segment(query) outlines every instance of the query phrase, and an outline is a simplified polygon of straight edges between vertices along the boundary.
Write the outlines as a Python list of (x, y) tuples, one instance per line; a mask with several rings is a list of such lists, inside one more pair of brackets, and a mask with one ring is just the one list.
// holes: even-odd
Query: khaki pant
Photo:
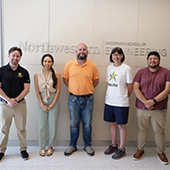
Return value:
[(147, 138), (147, 136), (150, 124), (152, 124), (153, 129), (155, 136), (155, 142), (157, 147), (158, 153), (161, 153), (165, 151), (165, 128), (166, 118), (167, 110), (145, 110), (137, 109), (138, 125), (139, 130), (138, 135), (138, 148), (141, 150), (143, 150), (145, 146)]
[(0, 151), (1, 153), (5, 153), (8, 141), (9, 131), (11, 126), (12, 120), (13, 116), (14, 117), (15, 123), (17, 130), (17, 134), (20, 144), (20, 151), (26, 150), (27, 149), (26, 142), (26, 132), (25, 128), (26, 122), (26, 116), (27, 114), (26, 103), (24, 99), (23, 101), (19, 103), (14, 107), (9, 107), (8, 105), (1, 102), (0, 103)]

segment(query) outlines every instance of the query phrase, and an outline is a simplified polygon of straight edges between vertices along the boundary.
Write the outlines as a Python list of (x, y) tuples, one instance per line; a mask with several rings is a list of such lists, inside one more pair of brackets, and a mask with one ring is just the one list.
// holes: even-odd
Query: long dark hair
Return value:
[[(57, 82), (57, 78), (54, 71), (53, 67), (51, 66), (52, 77), (53, 81), (53, 88), (56, 88)], [(54, 64), (54, 59), (52, 55), (50, 54), (45, 54), (42, 56), (41, 63), (44, 68), (43, 64), (44, 58), (48, 56), (48, 58), (49, 56)]]

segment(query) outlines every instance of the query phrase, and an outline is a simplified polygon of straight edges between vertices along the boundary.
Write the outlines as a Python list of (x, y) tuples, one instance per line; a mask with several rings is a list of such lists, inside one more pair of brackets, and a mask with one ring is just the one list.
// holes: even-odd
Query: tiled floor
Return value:
[[(91, 157), (86, 154), (82, 147), (78, 147), (78, 151), (77, 151), (68, 157), (64, 156), (64, 150), (68, 147), (62, 146), (64, 147), (54, 147), (55, 151), (51, 157), (39, 157), (39, 146), (28, 146), (28, 150), (30, 157), (30, 159), (26, 161), (22, 160), (22, 159), (19, 153), (19, 146), (9, 146), (6, 152), (4, 158), (0, 162), (0, 170), (166, 170), (170, 170), (170, 165), (162, 165), (158, 159), (156, 149), (155, 147), (145, 147), (145, 153), (141, 160), (135, 161), (131, 158), (136, 151), (137, 147), (126, 147), (126, 156), (119, 160), (114, 160), (109, 156), (104, 155), (104, 150), (108, 147), (93, 147), (95, 151), (95, 156)], [(166, 154), (170, 161), (170, 147), (166, 147)]]

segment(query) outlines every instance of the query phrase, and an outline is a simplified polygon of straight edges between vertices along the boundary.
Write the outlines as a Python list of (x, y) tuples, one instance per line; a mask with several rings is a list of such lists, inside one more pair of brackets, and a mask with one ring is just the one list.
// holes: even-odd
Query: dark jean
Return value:
[(83, 127), (83, 138), (85, 147), (87, 146), (91, 146), (91, 136), (92, 128), (91, 124), (92, 120), (93, 108), (94, 100), (93, 95), (88, 96), (84, 97), (80, 97), (76, 95), (70, 94), (69, 97), (68, 101), (68, 105), (70, 117), (71, 122), (70, 129), (70, 146), (76, 147), (78, 138), (79, 136), (79, 128), (80, 122), (82, 119)]

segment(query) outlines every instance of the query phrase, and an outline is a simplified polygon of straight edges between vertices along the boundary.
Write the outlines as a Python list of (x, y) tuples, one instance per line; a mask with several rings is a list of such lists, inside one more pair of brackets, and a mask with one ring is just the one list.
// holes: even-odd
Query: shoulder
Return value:
[(70, 65), (74, 63), (75, 63), (75, 59), (69, 61), (64, 65), (66, 66)]
[(87, 59), (86, 63), (87, 61), (87, 64), (96, 65), (95, 63), (90, 60)]
[(124, 63), (122, 65), (126, 68), (130, 69), (132, 68), (128, 65)]
[(60, 73), (59, 72), (55, 70), (55, 74), (58, 79), (60, 77)]
[(34, 77), (38, 77), (38, 73), (40, 72), (38, 72), (34, 74)]
[(148, 72), (149, 71), (148, 67), (144, 67), (146, 68), (139, 69), (137, 72), (137, 73), (141, 73)]
[(169, 70), (166, 68), (160, 66), (160, 71), (164, 71), (165, 72), (170, 73), (170, 70)]
[(89, 60), (85, 61), (87, 62), (87, 65), (93, 68), (97, 69), (97, 65), (93, 62)]
[(165, 77), (167, 81), (170, 81), (170, 70), (166, 69), (167, 68), (160, 67), (158, 73), (159, 76), (161, 76)]
[(37, 75), (41, 73), (43, 71), (41, 70), (35, 73), (35, 75)]
[(143, 75), (144, 76), (148, 75), (149, 69), (150, 68), (147, 67), (143, 68), (137, 71), (136, 75), (135, 73), (134, 81), (136, 81), (136, 79), (140, 79)]
[(76, 62), (75, 59), (70, 61), (69, 61), (65, 64), (64, 69), (65, 70), (71, 69), (69, 68), (73, 66), (74, 66)]
[(19, 71), (22, 71), (29, 74), (27, 69), (19, 65), (18, 66)]
[(106, 68), (113, 68), (114, 66), (115, 65), (111, 64)]
[(5, 66), (0, 67), (0, 71), (1, 69), (2, 71), (6, 69), (8, 66), (9, 65), (5, 65)]
[(131, 70), (133, 69), (128, 65), (124, 63), (123, 62), (122, 67), (125, 68), (123, 69), (128, 71)]
[(112, 64), (108, 66), (107, 69), (108, 70), (115, 68), (114, 67), (114, 65)]

